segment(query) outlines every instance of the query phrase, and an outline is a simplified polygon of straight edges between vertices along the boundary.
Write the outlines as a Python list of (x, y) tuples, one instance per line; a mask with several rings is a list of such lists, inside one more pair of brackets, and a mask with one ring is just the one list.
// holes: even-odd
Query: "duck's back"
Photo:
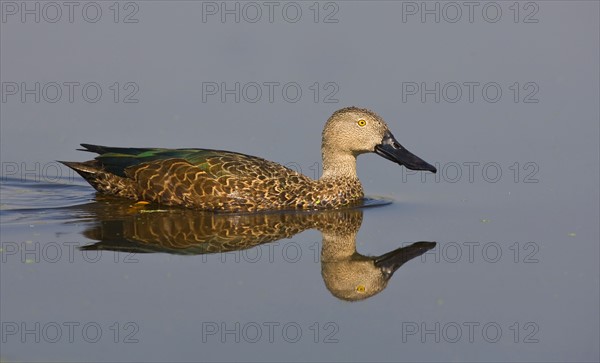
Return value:
[(298, 195), (309, 190), (314, 181), (307, 177), (281, 165), (261, 158), (222, 150), (194, 149), (121, 148), (82, 144), (85, 150), (101, 154), (94, 159), (83, 163), (64, 163), (76, 171), (101, 193), (115, 195), (132, 199), (216, 211), (248, 211), (295, 208), (299, 207)]

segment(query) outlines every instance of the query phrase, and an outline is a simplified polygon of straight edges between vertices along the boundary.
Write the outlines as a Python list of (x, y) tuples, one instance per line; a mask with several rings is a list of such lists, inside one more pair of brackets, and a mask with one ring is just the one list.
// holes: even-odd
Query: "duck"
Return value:
[(375, 153), (388, 160), (412, 170), (421, 170), (436, 173), (436, 168), (410, 152), (398, 142), (383, 119), (371, 110), (353, 106), (337, 110), (327, 120), (322, 133), (322, 176), (315, 180), (277, 163), (258, 157), (230, 151), (193, 148), (176, 149), (112, 147), (82, 143), (79, 150), (99, 154), (92, 160), (81, 162), (58, 161), (73, 169), (101, 194), (126, 198), (141, 203), (155, 203), (168, 206), (177, 206), (211, 212), (254, 212), (276, 210), (320, 210), (345, 208), (360, 205), (364, 197), (363, 189), (356, 172), (356, 156), (366, 153)]

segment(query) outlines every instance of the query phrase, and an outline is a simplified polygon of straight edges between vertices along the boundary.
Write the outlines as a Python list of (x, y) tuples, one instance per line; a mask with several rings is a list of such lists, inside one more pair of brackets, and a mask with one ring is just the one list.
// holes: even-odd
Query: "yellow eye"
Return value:
[(362, 127), (366, 126), (367, 122), (365, 120), (361, 119), (357, 121), (358, 126)]
[(356, 287), (356, 291), (360, 293), (364, 293), (366, 289), (364, 285), (359, 285)]

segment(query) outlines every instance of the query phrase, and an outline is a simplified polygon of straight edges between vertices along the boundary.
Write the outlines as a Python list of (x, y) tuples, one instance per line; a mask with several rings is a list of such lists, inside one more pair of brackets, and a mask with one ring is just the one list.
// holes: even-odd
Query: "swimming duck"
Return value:
[(309, 210), (341, 208), (360, 204), (364, 196), (362, 186), (356, 174), (356, 157), (361, 154), (373, 152), (389, 160), (413, 170), (425, 170), (435, 173), (437, 169), (405, 149), (395, 138), (382, 118), (370, 110), (354, 107), (347, 107), (334, 112), (325, 125), (322, 136), (323, 173), (320, 179), (315, 180), (276, 163), (261, 158), (229, 151), (202, 149), (127, 148), (82, 144), (83, 150), (100, 154), (95, 159), (84, 162), (61, 162), (77, 172), (100, 193), (128, 198), (132, 200), (218, 212), (249, 212), (269, 210), (300, 209)]

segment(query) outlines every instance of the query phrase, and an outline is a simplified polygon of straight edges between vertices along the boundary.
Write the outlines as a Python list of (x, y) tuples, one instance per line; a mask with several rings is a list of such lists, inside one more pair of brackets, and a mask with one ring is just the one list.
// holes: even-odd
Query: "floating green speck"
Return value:
[(488, 223), (492, 221), (489, 219), (481, 219), (480, 222), (483, 223)]
[(569, 235), (567, 236), (572, 237), (576, 237), (576, 233), (575, 232), (571, 232), (567, 234)]

